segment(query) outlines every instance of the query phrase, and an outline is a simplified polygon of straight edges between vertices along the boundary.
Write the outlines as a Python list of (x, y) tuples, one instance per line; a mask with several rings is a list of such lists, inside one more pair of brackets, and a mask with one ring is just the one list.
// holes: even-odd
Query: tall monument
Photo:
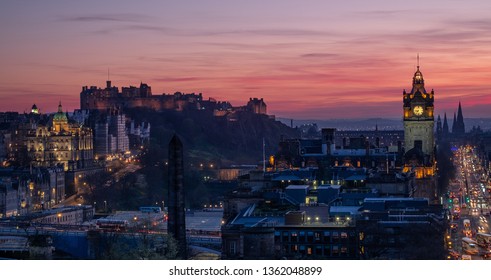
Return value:
[(169, 202), (168, 211), (168, 234), (172, 235), (177, 241), (179, 245), (179, 251), (178, 256), (182, 259), (186, 259), (187, 257), (186, 231), (185, 220), (185, 202), (184, 195), (183, 172), (184, 167), (183, 160), (183, 146), (181, 140), (174, 134), (169, 144), (169, 161), (168, 168), (169, 172), (168, 177), (169, 182), (168, 197)]

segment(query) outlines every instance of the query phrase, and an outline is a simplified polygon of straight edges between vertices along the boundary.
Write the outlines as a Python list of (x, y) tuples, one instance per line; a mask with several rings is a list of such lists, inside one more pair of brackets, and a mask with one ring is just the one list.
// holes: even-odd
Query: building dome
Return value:
[(61, 102), (60, 101), (58, 108), (58, 112), (54, 115), (53, 120), (59, 122), (67, 122), (68, 120), (68, 119), (65, 113), (63, 113)]
[(35, 114), (39, 114), (39, 110), (37, 106), (35, 105), (37, 104), (33, 104), (32, 108), (31, 109), (31, 113)]

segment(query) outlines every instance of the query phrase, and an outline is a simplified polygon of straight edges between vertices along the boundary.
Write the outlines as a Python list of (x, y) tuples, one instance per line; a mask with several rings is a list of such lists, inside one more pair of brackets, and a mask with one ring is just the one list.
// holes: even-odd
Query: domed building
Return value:
[(62, 165), (65, 171), (78, 169), (88, 167), (92, 165), (94, 159), (93, 154), (93, 135), (92, 130), (75, 123), (69, 123), (67, 115), (63, 111), (62, 106), (60, 101), (57, 113), (54, 114), (52, 121), (45, 125), (38, 125), (36, 130), (31, 132), (27, 137), (27, 147), (29, 157), (33, 166), (51, 167), (50, 166)]
[(33, 104), (32, 108), (31, 109), (31, 113), (33, 114), (37, 114), (35, 115), (39, 114), (39, 110), (37, 106), (35, 105), (37, 104)]
[(68, 123), (68, 119), (66, 115), (63, 111), (62, 106), (60, 101), (58, 108), (58, 112), (53, 116), (52, 127), (53, 131), (60, 133), (61, 132), (66, 132), (69, 130)]

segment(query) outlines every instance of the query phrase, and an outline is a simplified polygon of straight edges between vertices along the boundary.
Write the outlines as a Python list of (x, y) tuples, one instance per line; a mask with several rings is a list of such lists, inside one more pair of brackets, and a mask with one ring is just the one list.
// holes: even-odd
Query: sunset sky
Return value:
[(126, 1), (122, 0), (100, 1), (12, 1), (5, 0), (0, 2), (0, 111), (28, 111), (35, 102), (43, 113), (55, 111), (60, 100), (68, 111), (79, 108), (79, 94), (83, 85), (104, 87), (109, 67), (112, 84), (119, 87), (147, 83), (155, 94), (181, 92), (202, 92), (205, 98), (211, 97), (221, 101), (229, 101), (235, 106), (243, 105), (252, 97), (264, 98), (268, 106), (268, 113), (281, 117), (301, 119), (321, 119), (375, 117), (398, 117), (402, 115), (402, 90), (410, 90), (418, 52), (427, 90), (435, 89), (435, 113), (452, 116), (461, 100), (465, 117), (491, 117), (491, 1), (365, 1), (287, 0), (209, 1), (205, 0), (185, 1)]

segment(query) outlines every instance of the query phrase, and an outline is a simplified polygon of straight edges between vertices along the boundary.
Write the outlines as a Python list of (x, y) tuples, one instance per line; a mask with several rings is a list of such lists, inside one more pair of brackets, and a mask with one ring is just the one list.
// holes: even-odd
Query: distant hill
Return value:
[(287, 137), (297, 137), (297, 131), (278, 121), (271, 119), (266, 115), (256, 114), (249, 112), (236, 112), (232, 120), (226, 117), (214, 117), (211, 111), (201, 110), (187, 110), (180, 112), (172, 110), (165, 110), (159, 112), (143, 108), (125, 109), (126, 113), (138, 122), (140, 121), (151, 122), (151, 141), (156, 153), (161, 153), (161, 158), (167, 158), (167, 146), (174, 133), (181, 137), (187, 158), (193, 163), (205, 162), (214, 162), (220, 165), (257, 163), (262, 160), (263, 142), (264, 137), (266, 155), (273, 154), (277, 151), (278, 144), (282, 136)]
[(264, 137), (266, 156), (276, 153), (281, 137), (297, 137), (296, 130), (270, 118), (266, 115), (255, 114), (251, 112), (236, 112), (231, 115), (220, 117), (213, 116), (213, 111), (192, 109), (181, 111), (168, 110), (156, 111), (146, 108), (128, 108), (123, 111), (138, 123), (143, 121), (151, 124), (150, 142), (141, 158), (142, 168), (136, 172), (142, 175), (143, 181), (140, 188), (140, 205), (148, 205), (162, 201), (168, 201), (168, 181), (167, 177), (168, 143), (175, 133), (182, 139), (184, 151), (184, 184), (186, 191), (186, 207), (199, 208), (204, 204), (218, 203), (218, 201), (223, 200), (223, 193), (236, 185), (216, 185), (206, 182), (206, 176), (215, 177), (217, 168), (229, 166), (233, 164), (260, 164), (263, 157), (263, 139)]
[(168, 201), (168, 181), (167, 177), (168, 143), (175, 133), (182, 139), (184, 151), (184, 184), (186, 191), (186, 207), (198, 208), (205, 204), (217, 203), (223, 199), (223, 194), (235, 185), (217, 185), (206, 183), (206, 176), (216, 176), (216, 168), (227, 167), (233, 164), (260, 164), (263, 157), (263, 137), (265, 144), (266, 156), (276, 153), (281, 137), (297, 137), (296, 130), (270, 118), (266, 115), (255, 114), (251, 112), (236, 112), (232, 115), (217, 117), (213, 116), (213, 111), (190, 109), (179, 112), (172, 110), (155, 111), (147, 108), (131, 108), (123, 111), (138, 123), (143, 121), (151, 124), (151, 130), (150, 141), (141, 158), (142, 168), (136, 172), (142, 175), (142, 183), (137, 193), (132, 195), (140, 198), (136, 203), (147, 205), (162, 201)]

